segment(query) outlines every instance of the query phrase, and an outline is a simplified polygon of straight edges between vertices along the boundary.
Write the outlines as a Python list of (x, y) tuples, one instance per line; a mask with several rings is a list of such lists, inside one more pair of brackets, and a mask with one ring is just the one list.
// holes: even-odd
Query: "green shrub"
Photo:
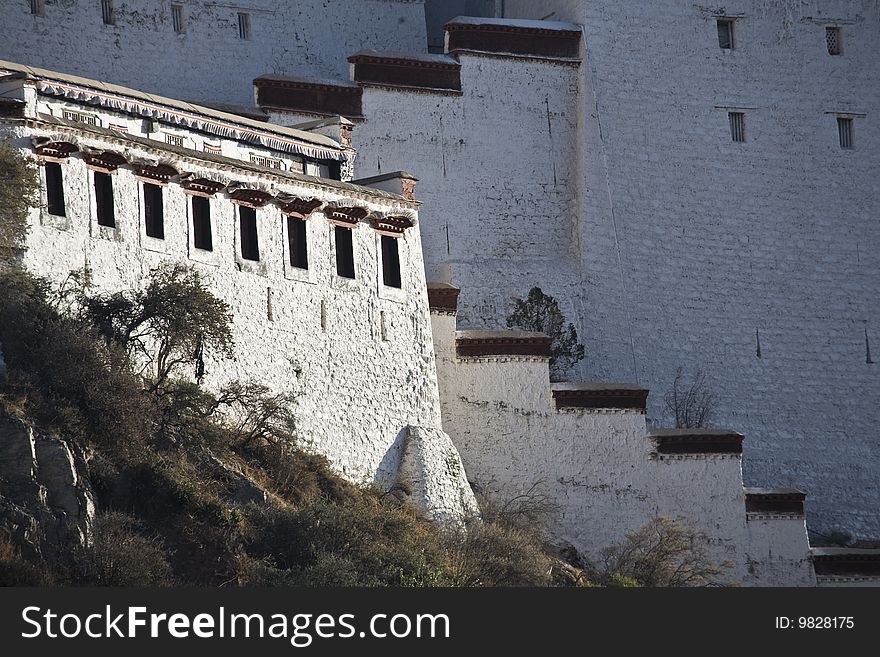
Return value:
[(552, 340), (549, 364), (551, 381), (560, 381), (575, 364), (584, 358), (585, 349), (583, 344), (579, 343), (576, 329), (571, 322), (566, 325), (565, 318), (556, 299), (546, 294), (538, 287), (533, 287), (528, 294), (527, 299), (515, 299), (512, 313), (506, 318), (508, 328), (517, 328), (527, 331), (546, 333)]
[(0, 260), (6, 259), (23, 247), (28, 229), (28, 213), (31, 207), (39, 206), (40, 196), (40, 188), (39, 177), (36, 165), (5, 142), (0, 142)]

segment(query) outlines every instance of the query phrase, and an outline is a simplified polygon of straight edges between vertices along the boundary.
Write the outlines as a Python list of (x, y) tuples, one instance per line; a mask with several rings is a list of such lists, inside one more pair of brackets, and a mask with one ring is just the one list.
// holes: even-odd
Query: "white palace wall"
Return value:
[(762, 586), (815, 586), (803, 514), (747, 514), (739, 453), (663, 454), (646, 430), (644, 410), (626, 408), (556, 408), (552, 390), (567, 386), (550, 384), (547, 358), (518, 355), (467, 356), (456, 352), (457, 340), (503, 335), (457, 330), (455, 314), (432, 312), (444, 427), (457, 447), (474, 488), (499, 504), (522, 496), (545, 499), (551, 504), (550, 531), (556, 541), (571, 544), (589, 559), (600, 560), (602, 551), (658, 516), (672, 518), (707, 535), (709, 556), (717, 563), (728, 562), (727, 580)]
[[(433, 517), (458, 519), (476, 507), (455, 450), (442, 430), (417, 215), (418, 203), (388, 192), (315, 177), (276, 172), (228, 157), (209, 158), (196, 150), (169, 150), (164, 143), (59, 119), (59, 109), (72, 103), (39, 95), (24, 81), (27, 106), (24, 118), (0, 118), (1, 133), (31, 157), (33, 138), (73, 143), (78, 150), (62, 160), (66, 217), (51, 215), (45, 207), (33, 210), (23, 263), (30, 271), (61, 284), (71, 271), (86, 269), (95, 291), (113, 292), (141, 287), (155, 267), (168, 262), (187, 263), (203, 275), (213, 293), (230, 305), (236, 357), (218, 362), (207, 352), (205, 386), (215, 389), (233, 380), (257, 381), (275, 390), (296, 394), (297, 435), (304, 446), (329, 457), (334, 467), (348, 479), (386, 487), (402, 482)], [(165, 230), (164, 240), (145, 235), (143, 188), (132, 163), (153, 161), (174, 166), (180, 174), (232, 184), (210, 198), (214, 251), (194, 249), (190, 197), (176, 176), (162, 187)], [(319, 201), (321, 207), (306, 220), (309, 265), (307, 271), (290, 266), (286, 216), (273, 202), (256, 208), (260, 261), (244, 260), (238, 231), (238, 205), (230, 198), (236, 186)], [(116, 228), (97, 225), (93, 174), (84, 156), (106, 150), (123, 155), (128, 161), (112, 173)], [(356, 279), (337, 276), (333, 226), (328, 219), (331, 207), (359, 207), (370, 215), (353, 227)], [(383, 282), (380, 233), (370, 225), (370, 217), (400, 216), (416, 222), (397, 238), (401, 265), (401, 288), (390, 287)], [(103, 124), (125, 121), (126, 115), (90, 106), (85, 108)], [(458, 469), (430, 467), (437, 461), (459, 463)], [(289, 158), (289, 154), (274, 152), (274, 157)], [(412, 459), (426, 466), (413, 469)]]
[[(649, 3), (634, 13), (626, 2), (507, 2), (510, 16), (574, 21), (584, 26), (582, 174), (580, 229), (585, 303), (576, 320), (587, 347), (586, 367), (593, 376), (637, 381), (653, 391), (648, 417), (662, 418), (662, 398), (678, 366), (705, 371), (720, 402), (714, 422), (742, 431), (749, 440), (743, 467), (750, 485), (789, 485), (807, 490), (809, 525), (820, 536), (838, 528), (864, 538), (880, 535), (878, 411), (878, 282), (880, 278), (880, 203), (877, 108), (880, 103), (880, 4), (874, 1), (738, 1), (725, 3), (722, 14), (735, 18), (733, 50), (719, 49), (715, 11), (673, 0)], [(731, 142), (727, 113), (732, 108), (745, 113), (746, 143)], [(855, 141), (852, 150), (839, 147), (836, 117), (853, 118)], [(828, 25), (841, 28), (842, 55), (829, 56), (824, 40)], [(611, 322), (603, 322), (601, 308), (621, 307)], [(590, 237), (609, 231), (616, 237), (611, 244)]]
[[(31, 15), (29, 0), (3, 0), (0, 4), (0, 58), (123, 85), (174, 98), (253, 105), (251, 81), (260, 74), (294, 72), (306, 76), (344, 78), (347, 74), (346, 54), (365, 48), (422, 52), (427, 48), (423, 0), (302, 0), (279, 2), (268, 0), (239, 0), (229, 3), (206, 0), (113, 0), (115, 25), (104, 25), (101, 0), (46, 0), (44, 16)], [(183, 33), (174, 33), (171, 5), (183, 6)], [(243, 40), (239, 35), (239, 12), (249, 15), (250, 36)]]

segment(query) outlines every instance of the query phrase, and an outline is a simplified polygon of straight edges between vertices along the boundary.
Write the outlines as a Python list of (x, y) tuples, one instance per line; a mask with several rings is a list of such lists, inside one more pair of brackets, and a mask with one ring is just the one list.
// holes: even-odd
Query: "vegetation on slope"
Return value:
[(183, 377), (189, 373), (198, 374), (203, 354), (221, 357), (232, 353), (228, 308), (211, 294), (191, 269), (175, 265), (156, 271), (143, 292), (92, 296), (86, 286), (69, 286), (64, 294), (52, 294), (49, 284), (13, 268), (0, 273), (0, 341), (8, 371), (0, 387), (0, 411), (34, 423), (40, 431), (74, 442), (88, 454), (88, 475), (99, 509), (89, 546), (59, 552), (68, 558), (27, 560), (7, 536), (0, 554), (7, 582), (112, 585), (202, 584), (207, 585), (503, 585), (548, 583), (549, 569), (541, 533), (512, 522), (474, 523), (469, 532), (448, 531), (419, 517), (415, 511), (371, 489), (354, 486), (338, 477), (323, 458), (297, 449), (291, 399), (249, 382), (237, 382), (214, 394)]

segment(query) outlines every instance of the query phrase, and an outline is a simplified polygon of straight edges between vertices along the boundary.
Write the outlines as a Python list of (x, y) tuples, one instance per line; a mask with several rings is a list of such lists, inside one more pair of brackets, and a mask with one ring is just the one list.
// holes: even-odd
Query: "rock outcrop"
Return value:
[(95, 513), (94, 495), (89, 482), (85, 455), (76, 444), (59, 437), (40, 434), (24, 421), (5, 415), (0, 415), (0, 532), (8, 534), (24, 553), (29, 553), (33, 556), (48, 556), (75, 546), (82, 546), (90, 543)]

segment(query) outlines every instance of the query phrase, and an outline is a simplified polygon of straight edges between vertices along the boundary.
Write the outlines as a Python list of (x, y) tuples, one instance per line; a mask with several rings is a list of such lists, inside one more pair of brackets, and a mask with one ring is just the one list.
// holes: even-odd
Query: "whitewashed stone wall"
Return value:
[[(877, 107), (880, 102), (880, 58), (876, 39), (880, 25), (880, 5), (873, 0), (821, 2), (803, 0), (727, 2), (723, 11), (736, 18), (734, 51), (719, 49), (714, 14), (686, 1), (664, 0), (634, 12), (619, 2), (507, 2), (511, 16), (571, 20), (584, 25), (586, 61), (582, 82), (583, 158), (581, 243), (587, 305), (577, 318), (591, 355), (586, 367), (600, 376), (635, 379), (658, 394), (668, 389), (677, 365), (705, 370), (720, 401), (716, 422), (744, 432), (748, 438), (744, 467), (747, 484), (795, 485), (808, 491), (808, 524), (819, 533), (841, 528), (863, 538), (880, 534), (876, 477), (880, 464), (877, 437), (878, 366), (868, 362), (866, 339), (877, 352), (878, 305), (874, 303), (880, 279), (880, 229), (875, 219), (880, 204)], [(747, 143), (731, 142), (726, 111), (717, 107), (745, 107)], [(854, 112), (855, 149), (840, 149), (834, 113)], [(842, 27), (843, 55), (829, 57), (825, 44), (825, 25)], [(604, 322), (598, 308), (622, 307), (612, 322)], [(649, 414), (660, 418), (662, 394), (654, 395)], [(615, 241), (593, 240), (590, 235), (611, 232)]]
[[(584, 62), (578, 71), (555, 63), (462, 55), (462, 98), (364, 88), (365, 123), (354, 131), (360, 152), (357, 176), (381, 171), (381, 153), (396, 152), (395, 161), (421, 179), (427, 276), (461, 286), (460, 322), (463, 327), (501, 327), (513, 297), (536, 285), (558, 298), (586, 345), (587, 356), (574, 375), (591, 379), (633, 381), (650, 389), (648, 420), (659, 425), (669, 422), (662, 402), (680, 365), (689, 373), (702, 369), (719, 401), (714, 423), (746, 434), (745, 478), (749, 485), (795, 486), (807, 490), (809, 526), (818, 537), (840, 528), (860, 538), (880, 534), (876, 477), (880, 464), (877, 439), (877, 345), (880, 228), (874, 219), (880, 206), (877, 107), (880, 102), (880, 58), (877, 53), (880, 6), (873, 0), (822, 2), (740, 0), (725, 4), (724, 13), (736, 17), (735, 50), (719, 49), (714, 11), (680, 0), (664, 0), (636, 10), (618, 1), (507, 2), (508, 16), (572, 21), (584, 25)], [(839, 148), (835, 112), (854, 114), (855, 149)], [(731, 142), (727, 108), (742, 108), (746, 115), (746, 143)], [(829, 56), (825, 44), (825, 25), (842, 26), (843, 55)]]
[(672, 517), (707, 534), (709, 553), (717, 563), (729, 562), (728, 580), (751, 585), (788, 586), (815, 585), (804, 521), (779, 521), (757, 526), (747, 522), (740, 457), (731, 455), (656, 455), (646, 431), (645, 416), (639, 411), (570, 409), (556, 410), (551, 394), (547, 361), (520, 357), (455, 358), (455, 315), (432, 313), (444, 428), (456, 444), (472, 483), (500, 503), (525, 494), (545, 497), (555, 507), (550, 518), (550, 530), (556, 540), (568, 542), (590, 558), (599, 559), (602, 550), (618, 542), (656, 516)]
[(746, 538), (749, 549), (746, 567), (748, 580), (764, 586), (816, 585), (816, 578), (810, 563), (810, 553), (805, 549), (804, 538), (806, 531), (805, 521), (803, 517), (753, 513), (748, 513), (746, 525)]
[[(423, 0), (300, 0), (280, 3), (267, 0), (237, 0), (233, 3), (196, 0), (114, 0), (116, 26), (104, 25), (100, 0), (46, 0), (45, 16), (31, 16), (29, 0), (4, 0), (0, 5), (0, 58), (132, 87), (175, 98), (253, 105), (252, 79), (265, 73), (292, 74), (337, 78), (347, 78), (347, 54), (366, 48), (423, 52), (427, 48)], [(171, 4), (183, 4), (185, 32), (177, 35), (172, 28)], [(250, 14), (251, 39), (239, 39), (238, 12)]]
[(557, 285), (577, 284), (578, 250), (572, 237), (575, 227), (577, 132), (577, 67), (569, 64), (504, 57), (487, 57), (463, 53), (460, 58), (463, 96), (364, 87), (363, 110), (367, 120), (355, 128), (354, 138), (362, 155), (356, 164), (356, 178), (374, 176), (399, 166), (420, 179), (419, 191), (428, 280), (452, 282), (463, 289), (462, 327), (490, 327), (502, 325), (512, 295), (524, 296), (535, 282), (554, 280), (547, 291), (554, 292)]
[[(386, 287), (382, 281), (380, 235), (365, 221), (354, 229), (355, 280), (337, 276), (332, 228), (323, 211), (315, 212), (307, 222), (309, 270), (290, 267), (285, 216), (273, 204), (257, 209), (260, 262), (242, 260), (236, 205), (223, 193), (210, 198), (213, 252), (193, 248), (191, 205), (183, 187), (173, 182), (163, 188), (165, 239), (153, 239), (144, 234), (142, 186), (127, 165), (112, 174), (117, 228), (99, 227), (96, 220), (93, 174), (79, 154), (71, 155), (62, 165), (67, 217), (56, 217), (41, 209), (33, 209), (24, 264), (31, 271), (61, 283), (71, 271), (86, 268), (96, 291), (116, 291), (141, 287), (152, 269), (168, 261), (188, 262), (205, 277), (214, 293), (231, 305), (236, 358), (218, 362), (206, 354), (206, 385), (214, 389), (234, 379), (257, 381), (274, 389), (297, 394), (298, 436), (305, 446), (328, 456), (336, 469), (351, 480), (389, 487), (397, 481), (407, 435), (420, 435), (418, 465), (433, 466), (433, 460), (442, 459), (450, 467), (406, 471), (417, 476), (420, 487), (413, 499), (437, 519), (458, 518), (475, 511), (475, 502), (451, 442), (442, 432), (419, 229), (409, 228), (399, 240), (402, 289)], [(81, 147), (124, 151), (129, 159), (157, 157), (199, 177), (226, 180), (341, 205), (356, 205), (378, 213), (416, 216), (417, 203), (374, 190), (314, 178), (297, 181), (201, 160), (198, 151), (185, 158), (118, 137), (107, 137), (84, 129), (37, 122), (28, 128), (13, 119), (0, 126), (14, 145), (29, 153), (33, 135), (72, 139)], [(39, 105), (53, 105), (55, 100), (42, 98)]]

